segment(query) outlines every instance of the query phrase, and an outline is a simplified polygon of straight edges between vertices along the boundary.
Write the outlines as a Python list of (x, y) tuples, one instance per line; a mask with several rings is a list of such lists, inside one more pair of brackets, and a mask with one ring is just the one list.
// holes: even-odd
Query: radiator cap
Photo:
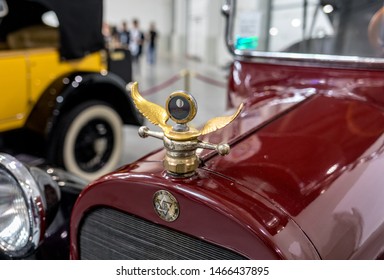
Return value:
[[(139, 135), (143, 138), (150, 136), (163, 140), (164, 146), (166, 150), (166, 155), (163, 161), (164, 166), (167, 172), (170, 176), (181, 177), (188, 177), (194, 174), (199, 165), (199, 160), (196, 154), (197, 148), (215, 150), (221, 155), (227, 155), (230, 150), (229, 144), (214, 144), (205, 142), (198, 140), (198, 137), (215, 131), (226, 126), (234, 120), (239, 114), (243, 107), (242, 103), (233, 115), (213, 118), (206, 123), (201, 130), (195, 129), (187, 124), (193, 120), (197, 112), (197, 105), (193, 96), (186, 92), (182, 91), (173, 92), (167, 99), (165, 109), (161, 106), (146, 100), (141, 95), (138, 90), (138, 83), (134, 82), (131, 86), (131, 94), (134, 104), (139, 111), (149, 122), (160, 127), (163, 132), (150, 131), (148, 127), (144, 126), (139, 128)], [(169, 119), (173, 120), (174, 126), (167, 123)]]

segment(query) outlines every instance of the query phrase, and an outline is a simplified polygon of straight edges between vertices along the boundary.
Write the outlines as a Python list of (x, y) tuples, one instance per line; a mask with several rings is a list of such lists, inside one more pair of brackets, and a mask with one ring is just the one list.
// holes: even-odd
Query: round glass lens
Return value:
[(0, 168), (0, 249), (6, 252), (13, 252), (22, 249), (28, 242), (30, 234), (30, 226), (28, 210), (22, 191), (14, 177), (9, 174), (6, 170)]
[(179, 96), (174, 96), (169, 102), (168, 106), (168, 110), (170, 114), (174, 119), (179, 120), (184, 120), (188, 118), (191, 113), (191, 109), (190, 105), (188, 101), (185, 97)]

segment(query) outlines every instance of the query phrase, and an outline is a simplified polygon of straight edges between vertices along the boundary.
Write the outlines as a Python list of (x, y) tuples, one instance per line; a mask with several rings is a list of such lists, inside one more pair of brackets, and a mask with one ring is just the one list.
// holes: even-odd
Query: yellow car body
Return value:
[[(123, 147), (122, 136), (122, 125), (126, 124), (141, 125), (143, 120), (134, 107), (126, 87), (127, 83), (131, 81), (131, 64), (130, 55), (127, 50), (123, 50), (124, 58), (115, 62), (110, 50), (106, 49), (102, 29), (103, 0), (87, 0), (77, 1), (66, 4), (61, 0), (0, 0), (0, 39), (0, 152), (10, 152), (14, 154), (31, 154), (63, 168), (77, 175), (90, 180), (111, 171), (119, 165)], [(43, 19), (48, 12), (54, 12), (59, 22), (57, 26), (47, 25)]]
[(67, 61), (61, 61), (57, 49), (53, 48), (39, 48), (41, 49), (23, 50), (4, 50), (0, 51), (0, 81), (2, 94), (0, 105), (0, 132), (20, 128), (24, 126), (26, 121), (34, 106), (41, 96), (42, 93), (59, 77), (64, 76), (69, 73), (84, 71), (89, 72), (102, 72), (106, 71), (106, 65), (103, 60), (103, 56), (101, 52), (97, 52), (80, 59)]

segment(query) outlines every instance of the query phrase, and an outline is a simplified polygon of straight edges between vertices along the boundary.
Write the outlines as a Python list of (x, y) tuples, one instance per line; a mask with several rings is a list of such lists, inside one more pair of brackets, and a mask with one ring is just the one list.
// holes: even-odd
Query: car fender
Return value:
[(112, 73), (103, 74), (99, 73), (80, 72), (60, 77), (53, 82), (44, 92), (32, 110), (28, 118), (25, 127), (43, 136), (47, 139), (49, 139), (56, 124), (61, 115), (83, 101), (92, 100), (101, 100), (111, 105), (120, 115), (124, 124), (129, 124), (138, 125), (142, 124), (142, 119), (137, 112), (126, 89), (125, 82), (119, 77)]

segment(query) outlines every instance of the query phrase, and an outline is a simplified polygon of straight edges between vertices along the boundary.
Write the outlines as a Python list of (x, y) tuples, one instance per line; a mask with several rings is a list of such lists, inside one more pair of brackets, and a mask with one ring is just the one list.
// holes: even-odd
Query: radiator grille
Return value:
[(110, 260), (117, 259), (147, 260), (160, 259), (166, 260), (189, 259), (245, 259), (244, 257), (227, 249), (221, 247), (158, 225), (128, 214), (109, 208), (98, 208), (87, 215), (84, 220), (79, 233), (80, 259), (106, 259)]

